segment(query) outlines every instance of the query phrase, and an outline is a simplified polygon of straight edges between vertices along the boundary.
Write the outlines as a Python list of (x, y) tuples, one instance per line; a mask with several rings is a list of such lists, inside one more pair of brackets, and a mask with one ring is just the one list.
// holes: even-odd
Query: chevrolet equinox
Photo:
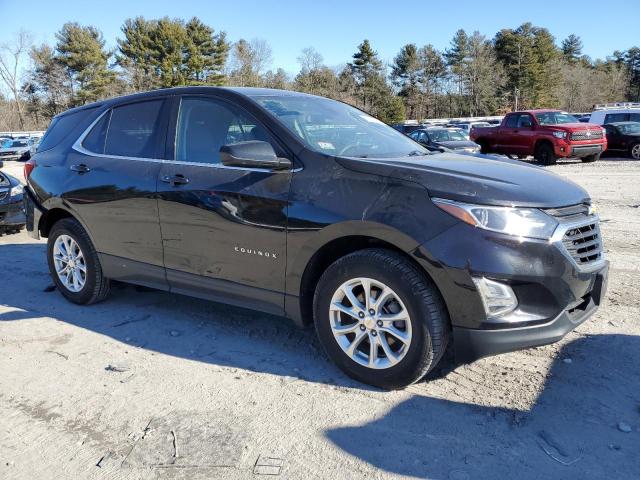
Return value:
[(352, 378), (387, 389), (400, 388), (415, 382), (437, 365), (451, 340), (458, 361), (468, 362), (481, 357), (557, 341), (594, 313), (605, 292), (608, 264), (604, 258), (598, 218), (584, 189), (542, 168), (515, 161), (449, 152), (432, 152), (366, 113), (337, 101), (295, 92), (250, 88), (186, 87), (149, 92), (97, 102), (56, 115), (35, 154), (25, 166), (27, 228), (34, 238), (48, 237), (47, 256), (51, 276), (59, 291), (71, 302), (87, 305), (106, 299), (112, 281), (120, 281), (231, 304), (288, 317), (301, 326), (312, 323), (328, 356)]

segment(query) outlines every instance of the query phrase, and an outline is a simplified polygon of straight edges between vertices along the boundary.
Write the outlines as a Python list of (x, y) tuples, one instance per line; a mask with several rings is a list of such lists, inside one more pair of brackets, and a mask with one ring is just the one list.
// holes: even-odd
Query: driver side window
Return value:
[(220, 164), (220, 148), (225, 145), (249, 141), (264, 141), (269, 143), (278, 151), (268, 132), (255, 120), (245, 112), (234, 106), (216, 99), (203, 97), (183, 97), (181, 100), (176, 131), (175, 160), (208, 164)]

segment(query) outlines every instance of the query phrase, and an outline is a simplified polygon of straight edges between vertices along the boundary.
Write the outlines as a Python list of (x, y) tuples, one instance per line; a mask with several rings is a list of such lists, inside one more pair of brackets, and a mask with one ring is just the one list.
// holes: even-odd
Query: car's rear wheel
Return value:
[(629, 152), (630, 155), (633, 159), (640, 160), (640, 143), (635, 143), (630, 147)]
[(558, 161), (553, 148), (550, 144), (546, 143), (541, 143), (536, 149), (535, 155), (535, 159), (544, 165), (553, 165)]
[(77, 220), (70, 218), (65, 218), (55, 223), (50, 232), (48, 239), (48, 262), (51, 276), (58, 289), (66, 299), (74, 303), (87, 305), (101, 301), (109, 294), (110, 281), (104, 277), (98, 255), (87, 233)]
[(336, 261), (324, 273), (318, 283), (314, 300), (314, 320), (318, 337), (329, 357), (347, 374), (357, 380), (386, 389), (402, 388), (419, 380), (438, 363), (446, 348), (449, 335), (448, 318), (444, 304), (436, 287), (417, 267), (397, 253), (381, 249), (366, 249), (348, 255)]

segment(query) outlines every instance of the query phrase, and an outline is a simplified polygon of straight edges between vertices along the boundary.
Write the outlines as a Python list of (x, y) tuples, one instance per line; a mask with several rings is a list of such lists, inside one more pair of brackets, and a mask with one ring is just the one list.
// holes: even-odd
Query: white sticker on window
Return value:
[(332, 143), (328, 142), (319, 141), (318, 143), (317, 141), (318, 146), (322, 149), (335, 150), (335, 146)]
[(383, 122), (373, 117), (366, 115), (360, 115), (361, 118), (366, 121), (370, 123), (384, 124)]

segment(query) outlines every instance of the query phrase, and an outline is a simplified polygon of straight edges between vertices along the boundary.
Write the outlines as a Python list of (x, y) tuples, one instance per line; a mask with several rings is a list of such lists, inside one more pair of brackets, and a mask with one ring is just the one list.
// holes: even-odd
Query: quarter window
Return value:
[(82, 142), (83, 147), (92, 152), (102, 154), (104, 153), (107, 131), (111, 114), (111, 111), (107, 111), (94, 126)]
[(153, 158), (158, 156), (157, 151), (160, 115), (163, 100), (148, 101), (125, 105), (113, 108), (106, 138), (104, 153), (108, 155), (144, 158)]
[(265, 141), (271, 143), (276, 151), (278, 151), (266, 130), (248, 115), (239, 109), (224, 102), (209, 98), (186, 97), (181, 100), (176, 135), (175, 159), (179, 161), (214, 164), (220, 163), (220, 148), (225, 145), (247, 141)]

